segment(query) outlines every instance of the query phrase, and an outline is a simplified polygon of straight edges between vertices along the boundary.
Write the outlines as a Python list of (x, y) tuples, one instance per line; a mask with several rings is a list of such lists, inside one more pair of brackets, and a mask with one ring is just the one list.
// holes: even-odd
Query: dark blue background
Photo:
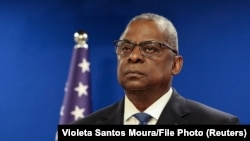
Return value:
[(35, 0), (8, 0), (0, 2), (0, 105), (1, 122), (0, 135), (2, 141), (45, 141), (54, 140), (55, 133), (59, 119), (59, 113), (64, 94), (64, 88), (68, 73), (74, 43), (73, 34), (80, 29), (86, 30), (89, 35), (88, 43), (90, 48), (93, 106), (93, 111), (120, 99), (124, 94), (117, 82), (116, 75), (116, 57), (113, 46), (112, 41), (118, 38), (129, 20), (134, 16), (143, 12), (155, 12), (169, 18), (175, 25), (178, 31), (180, 52), (184, 58), (183, 70), (174, 80), (174, 87), (184, 96), (201, 102), (238, 116), (243, 124), (250, 124), (250, 96), (249, 92), (250, 84), (250, 15), (250, 2), (246, 0), (227, 0), (223, 1), (213, 0), (155, 0), (151, 1), (143, 0)]

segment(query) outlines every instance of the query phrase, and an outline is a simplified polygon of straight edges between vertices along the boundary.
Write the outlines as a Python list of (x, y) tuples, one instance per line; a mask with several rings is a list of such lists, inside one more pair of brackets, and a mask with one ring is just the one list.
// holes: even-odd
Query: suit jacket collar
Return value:
[[(180, 95), (178, 93), (174, 88), (173, 91), (171, 98), (165, 107), (164, 108), (158, 120), (157, 124), (162, 124), (160, 125), (169, 124), (174, 125), (183, 124), (187, 124), (190, 122), (189, 121), (185, 119), (185, 116), (189, 114), (190, 114), (190, 110), (187, 105), (185, 99)], [(124, 97), (122, 100), (116, 103), (109, 107), (107, 111), (102, 114), (102, 118), (95, 123), (99, 125), (102, 124), (114, 124), (121, 125), (123, 124), (124, 106)]]

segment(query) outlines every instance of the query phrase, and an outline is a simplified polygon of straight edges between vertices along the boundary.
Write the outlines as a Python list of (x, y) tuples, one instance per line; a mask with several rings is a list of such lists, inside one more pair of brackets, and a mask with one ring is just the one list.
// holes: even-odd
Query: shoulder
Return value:
[(174, 101), (180, 104), (176, 104), (179, 105), (179, 109), (187, 109), (184, 111), (190, 111), (183, 115), (183, 119), (190, 121), (190, 123), (197, 124), (195, 123), (202, 124), (239, 124), (239, 120), (237, 116), (227, 112), (220, 110), (219, 109), (205, 104), (191, 99), (185, 98), (179, 94), (178, 93), (176, 90), (173, 96), (175, 100)]
[(201, 118), (197, 121), (201, 121), (205, 123), (218, 124), (238, 124), (239, 122), (239, 121), (238, 117), (234, 115), (224, 111), (217, 109), (219, 108), (212, 107), (196, 101), (194, 100), (186, 99), (186, 102), (189, 108), (190, 108), (191, 114), (191, 115)]

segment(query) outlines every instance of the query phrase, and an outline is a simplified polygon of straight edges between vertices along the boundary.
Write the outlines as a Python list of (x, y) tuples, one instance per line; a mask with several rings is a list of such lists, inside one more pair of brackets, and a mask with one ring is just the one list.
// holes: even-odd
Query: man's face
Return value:
[[(119, 82), (126, 91), (143, 91), (145, 90), (150, 91), (161, 90), (165, 91), (170, 87), (172, 78), (172, 69), (174, 65), (174, 54), (171, 50), (167, 49), (161, 49), (161, 53), (159, 56), (151, 57), (146, 57), (142, 55), (140, 51), (139, 46), (136, 46), (130, 55), (126, 57), (118, 55), (118, 62), (117, 73)], [(128, 29), (124, 34), (120, 40), (128, 40), (134, 43), (138, 43), (146, 41), (150, 41), (154, 40), (162, 43), (166, 43), (162, 31), (160, 31), (154, 22), (143, 20), (139, 20), (141, 21), (136, 21), (132, 23)]]

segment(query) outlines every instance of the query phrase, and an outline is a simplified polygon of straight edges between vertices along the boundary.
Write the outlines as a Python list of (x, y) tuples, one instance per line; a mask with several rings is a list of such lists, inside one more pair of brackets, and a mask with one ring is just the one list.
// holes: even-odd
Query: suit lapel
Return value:
[[(171, 98), (165, 107), (164, 108), (161, 115), (160, 116), (158, 121), (157, 124), (162, 124), (162, 125), (166, 124), (171, 125), (185, 124), (189, 124), (189, 120), (186, 119), (187, 115), (191, 113), (190, 109), (188, 107), (184, 98), (180, 95), (178, 93), (174, 88), (173, 91)], [(109, 125), (113, 124), (122, 125), (123, 123), (124, 103), (124, 97), (122, 100), (109, 107), (107, 111), (105, 111), (103, 115), (98, 119), (101, 119), (96, 122), (97, 125), (101, 125), (104, 124)]]
[(185, 119), (185, 116), (191, 113), (186, 103), (184, 98), (178, 94), (176, 90), (174, 89), (173, 88), (173, 92), (171, 97), (169, 101), (163, 110), (162, 114), (161, 114), (157, 123), (158, 124), (170, 124), (174, 125), (183, 124), (188, 124), (189, 122), (189, 121)]

